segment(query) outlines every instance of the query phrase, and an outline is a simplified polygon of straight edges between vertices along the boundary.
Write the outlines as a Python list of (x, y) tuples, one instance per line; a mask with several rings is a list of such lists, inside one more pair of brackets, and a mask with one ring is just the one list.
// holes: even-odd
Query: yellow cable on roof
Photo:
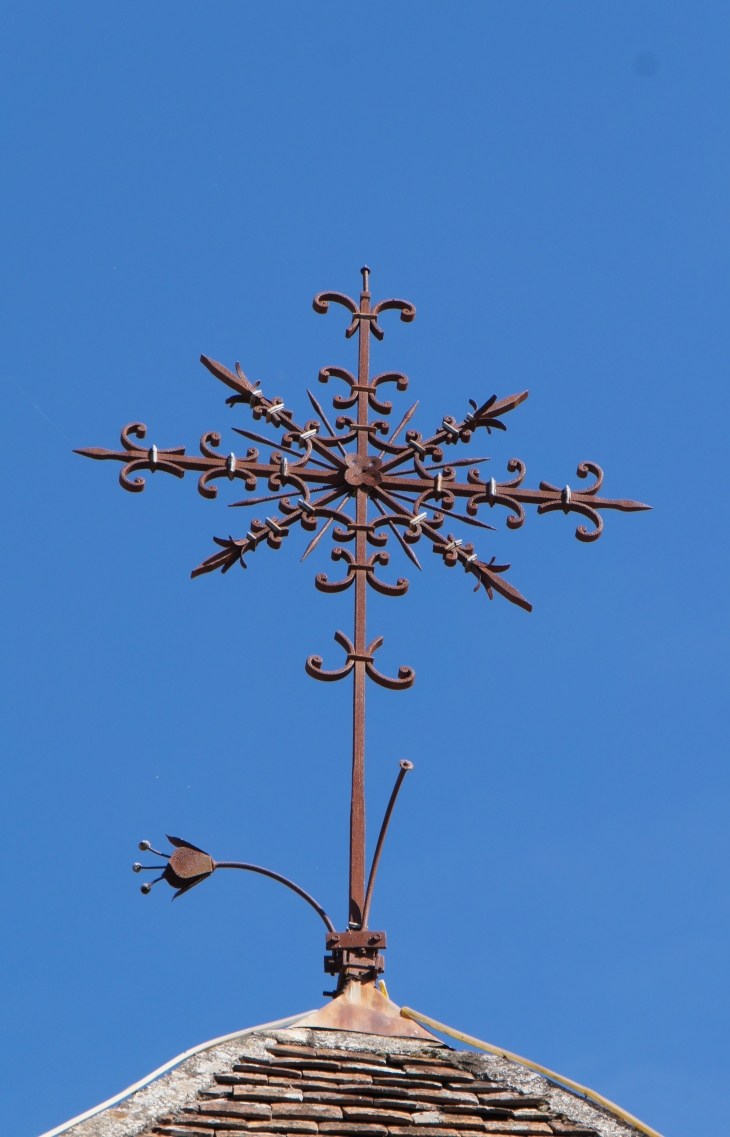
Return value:
[(598, 1093), (574, 1081), (520, 1056), (460, 1032), (407, 1007), (403, 1007), (400, 1012), (403, 1017), (417, 1021), (438, 1031), (474, 1047), (507, 1059), (536, 1071), (554, 1081), (559, 1082), (601, 1105), (649, 1137), (663, 1137), (658, 1132)]

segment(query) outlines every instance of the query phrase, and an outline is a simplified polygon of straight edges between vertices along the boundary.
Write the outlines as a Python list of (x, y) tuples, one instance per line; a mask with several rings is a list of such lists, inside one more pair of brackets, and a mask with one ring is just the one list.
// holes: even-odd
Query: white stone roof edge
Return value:
[(291, 1027), (314, 1011), (307, 1011), (283, 1019), (243, 1029), (198, 1045), (175, 1057), (151, 1073), (113, 1097), (43, 1134), (39, 1137), (57, 1137), (75, 1126), (120, 1103), (161, 1076), (195, 1055), (228, 1042), (262, 1030)]

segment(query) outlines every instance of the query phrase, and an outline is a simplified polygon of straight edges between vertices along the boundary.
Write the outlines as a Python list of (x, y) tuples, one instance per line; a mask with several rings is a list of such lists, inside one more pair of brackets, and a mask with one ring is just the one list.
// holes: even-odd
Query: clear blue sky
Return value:
[(192, 479), (150, 478), (142, 496), (120, 491), (116, 468), (73, 456), (73, 446), (114, 446), (125, 422), (144, 420), (156, 445), (195, 448), (203, 430), (220, 429), (230, 450), (250, 412), (223, 406), (225, 391), (197, 362), (200, 351), (243, 369), (299, 412), (322, 364), (354, 365), (341, 316), (315, 317), (310, 298), (322, 288), (353, 292), (367, 260), (375, 297), (401, 295), (418, 305), (414, 325), (389, 320), (373, 362), (411, 376), (396, 411), (420, 398), (417, 424), (424, 432), (474, 399), (530, 388), (530, 400), (508, 417), (509, 434), (475, 441), (498, 479), (512, 455), (526, 460), (529, 482), (574, 483), (579, 460), (604, 466), (606, 494), (651, 502), (652, 514), (607, 514), (603, 538), (589, 547), (573, 539), (576, 518), (553, 514), (477, 538), (480, 553), (511, 562), (510, 578), (535, 605), (532, 615), (486, 597), (424, 549), (422, 574), (393, 554), (392, 566), (412, 579), (406, 599), (373, 598), (370, 627), (386, 634), (382, 670), (416, 667), (416, 687), (404, 694), (369, 690), (368, 773), (371, 841), (401, 757), (414, 761), (386, 848), (372, 920), (389, 931), (387, 982), (394, 999), (552, 1067), (603, 1092), (670, 1137), (728, 1134), (727, 492), (730, 14), (723, 3), (476, 3), (99, 3), (6, 5), (1, 17), (3, 538), (2, 1020), (3, 1131), (31, 1137), (112, 1094), (196, 1042), (323, 1003), (322, 925), (297, 899), (266, 880), (222, 874), (171, 906), (166, 887), (143, 899), (130, 869), (139, 839), (178, 833), (222, 858), (253, 860), (294, 876), (345, 921), (350, 691), (308, 680), (302, 663), (313, 652), (338, 665), (333, 630), (348, 626), (350, 598), (317, 594), (312, 577), (330, 566), (328, 548), (299, 566), (305, 533), (223, 577), (189, 578), (217, 535), (242, 532), (248, 517), (225, 509), (237, 487), (206, 503)]

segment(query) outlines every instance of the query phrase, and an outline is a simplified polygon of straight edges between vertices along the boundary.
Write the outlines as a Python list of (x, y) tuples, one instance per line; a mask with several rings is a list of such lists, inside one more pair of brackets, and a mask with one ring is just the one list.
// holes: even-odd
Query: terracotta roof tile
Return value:
[(243, 1100), (268, 1102), (279, 1101), (302, 1101), (304, 1096), (302, 1090), (299, 1086), (283, 1085), (273, 1085), (247, 1084), (235, 1084), (231, 1089), (234, 1100), (243, 1099)]
[(270, 1119), (272, 1115), (272, 1108), (269, 1104), (258, 1103), (240, 1102), (224, 1099), (217, 1099), (212, 1101), (203, 1101), (193, 1108), (201, 1113), (218, 1114), (225, 1116), (230, 1116), (248, 1120)]
[(396, 1125), (407, 1125), (411, 1123), (411, 1114), (402, 1111), (380, 1108), (343, 1107), (343, 1115), (348, 1120), (383, 1124), (387, 1126)]
[[(561, 1099), (577, 1101), (577, 1109), (566, 1114), (551, 1107), (555, 1089), (544, 1081), (492, 1080), (491, 1073), (512, 1068), (470, 1053), (453, 1051), (437, 1043), (386, 1039), (337, 1032), (337, 1041), (352, 1039), (357, 1049), (299, 1043), (297, 1034), (316, 1043), (326, 1031), (281, 1031), (272, 1036), (250, 1036), (249, 1053), (229, 1049), (227, 1062), (222, 1060), (178, 1107), (167, 1103), (145, 1129), (114, 1130), (115, 1134), (145, 1137), (242, 1137), (246, 1133), (260, 1137), (297, 1137), (303, 1135), (330, 1137), (482, 1137), (493, 1134), (508, 1137), (608, 1137), (637, 1132), (592, 1108), (581, 1114), (583, 1102), (560, 1091)], [(581, 1124), (582, 1118), (606, 1116), (608, 1127)], [(106, 1137), (106, 1129), (80, 1130), (77, 1137)], [(374, 1051), (360, 1049), (366, 1037)]]
[(500, 1104), (512, 1108), (535, 1108), (545, 1104), (545, 1099), (541, 1097), (529, 1097), (526, 1095), (516, 1095), (514, 1092), (498, 1089), (490, 1094), (478, 1094), (478, 1100), (483, 1104), (489, 1106)]
[(595, 1137), (595, 1130), (584, 1128), (569, 1122), (565, 1122), (550, 1120), (550, 1127), (553, 1133), (562, 1137), (591, 1137)]
[(596, 1137), (596, 1130), (582, 1128), (551, 1112), (545, 1099), (487, 1079), (482, 1071), (477, 1077), (444, 1047), (423, 1047), (417, 1055), (316, 1046), (267, 1039), (257, 1054), (248, 1054), (215, 1073), (210, 1087), (198, 1091), (198, 1101), (184, 1106), (176, 1116), (167, 1116), (152, 1129), (165, 1137), (238, 1137), (247, 1132), (262, 1137), (304, 1134), (318, 1134), (343, 1137), (482, 1137), (487, 1134), (564, 1137)]
[(263, 1123), (248, 1124), (248, 1132), (254, 1132), (273, 1131), (278, 1134), (283, 1133), (318, 1133), (318, 1127), (315, 1121), (302, 1118), (288, 1118), (275, 1118), (267, 1125)]
[[(243, 1130), (239, 1129), (229, 1129), (217, 1129), (215, 1132), (215, 1137), (242, 1137)], [(281, 1133), (276, 1133), (270, 1130), (256, 1130), (257, 1137), (281, 1137)], [(208, 1130), (208, 1137), (210, 1137), (210, 1133)]]
[(303, 1080), (312, 1080), (321, 1081), (334, 1084), (346, 1084), (371, 1085), (373, 1082), (373, 1075), (369, 1073), (363, 1073), (349, 1068), (338, 1072), (323, 1072), (321, 1078), (314, 1071), (312, 1074), (302, 1075)]
[(470, 1108), (479, 1104), (477, 1096), (471, 1092), (456, 1091), (439, 1088), (437, 1089), (417, 1086), (407, 1090), (409, 1098), (442, 1104), (468, 1104)]
[(370, 1050), (364, 1049), (337, 1047), (311, 1047), (295, 1044), (273, 1044), (267, 1046), (268, 1057), (292, 1057), (298, 1059), (310, 1059), (331, 1060), (349, 1062), (364, 1061), (370, 1064), (381, 1065), (388, 1065), (388, 1059)]
[(406, 1091), (410, 1089), (427, 1088), (432, 1088), (438, 1090), (442, 1088), (442, 1082), (431, 1080), (426, 1078), (420, 1079), (414, 1079), (403, 1077), (396, 1079), (384, 1076), (373, 1079), (374, 1092), (378, 1092), (376, 1087), (387, 1087), (389, 1092), (398, 1091)]
[[(462, 1137), (459, 1131), (454, 1128), (439, 1128), (424, 1125), (418, 1129), (418, 1137)], [(407, 1128), (393, 1127), (388, 1130), (392, 1137), (414, 1137), (413, 1130)]]
[(272, 1069), (279, 1067), (285, 1067), (293, 1069), (306, 1070), (317, 1070), (337, 1072), (341, 1068), (340, 1063), (332, 1060), (320, 1059), (313, 1057), (304, 1057), (298, 1058), (288, 1055), (287, 1057), (273, 1058), (271, 1064)]
[(505, 1134), (521, 1134), (552, 1133), (550, 1126), (545, 1122), (521, 1121), (489, 1121), (485, 1122), (485, 1131), (490, 1133)]
[(428, 1077), (435, 1080), (458, 1081), (474, 1082), (474, 1075), (467, 1071), (456, 1068), (452, 1066), (440, 1066), (421, 1064), (420, 1066), (409, 1063), (403, 1066), (406, 1073), (414, 1075)]
[[(268, 1077), (268, 1069), (270, 1065), (268, 1062), (258, 1062), (256, 1063), (249, 1061), (243, 1056), (241, 1061), (233, 1064), (232, 1069), (237, 1072), (259, 1074)], [(303, 1076), (300, 1070), (288, 1070), (286, 1073), (293, 1079), (299, 1079)], [(276, 1074), (280, 1076), (285, 1072), (280, 1069), (276, 1069)]]
[(431, 1126), (437, 1125), (450, 1127), (458, 1126), (459, 1128), (485, 1130), (485, 1124), (480, 1117), (468, 1114), (456, 1116), (452, 1113), (444, 1113), (437, 1110), (430, 1109), (413, 1115), (413, 1121), (419, 1128), (426, 1125)]
[(266, 1048), (270, 1054), (276, 1056), (285, 1056), (290, 1055), (296, 1058), (303, 1058), (307, 1057), (316, 1058), (318, 1053), (317, 1048), (299, 1044), (292, 1045), (288, 1044), (273, 1044)]
[(332, 1088), (331, 1090), (323, 1090), (309, 1091), (305, 1092), (303, 1096), (306, 1101), (320, 1102), (328, 1104), (334, 1104), (365, 1105), (372, 1106), (374, 1100), (372, 1095), (363, 1094), (361, 1089), (356, 1093), (345, 1093)]
[[(216, 1074), (215, 1078), (217, 1082), (227, 1085), (240, 1084), (267, 1084), (269, 1080), (268, 1075), (259, 1073), (252, 1067), (245, 1072), (232, 1074), (228, 1073)], [(234, 1069), (238, 1069), (237, 1065)]]
[(161, 1126), (156, 1129), (157, 1133), (166, 1135), (164, 1137), (210, 1137), (210, 1129), (197, 1129), (175, 1125), (170, 1126)]
[(386, 1137), (388, 1130), (384, 1125), (378, 1124), (348, 1121), (340, 1122), (324, 1122), (319, 1125), (319, 1132), (323, 1134), (342, 1135), (342, 1137)]
[(273, 1103), (271, 1107), (272, 1115), (276, 1118), (285, 1118), (289, 1117), (315, 1120), (319, 1119), (326, 1120), (337, 1120), (343, 1118), (343, 1111), (339, 1106), (304, 1102), (300, 1103)]

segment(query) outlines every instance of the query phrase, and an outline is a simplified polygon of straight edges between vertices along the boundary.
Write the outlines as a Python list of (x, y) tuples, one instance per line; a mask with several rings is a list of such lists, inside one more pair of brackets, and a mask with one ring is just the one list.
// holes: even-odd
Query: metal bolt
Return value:
[(232, 451), (226, 460), (226, 468), (228, 473), (229, 479), (233, 480), (233, 476), (236, 469), (236, 460), (235, 456)]
[(148, 453), (149, 459), (151, 466), (155, 466), (157, 462), (158, 454), (157, 448), (154, 444), (150, 449)]

